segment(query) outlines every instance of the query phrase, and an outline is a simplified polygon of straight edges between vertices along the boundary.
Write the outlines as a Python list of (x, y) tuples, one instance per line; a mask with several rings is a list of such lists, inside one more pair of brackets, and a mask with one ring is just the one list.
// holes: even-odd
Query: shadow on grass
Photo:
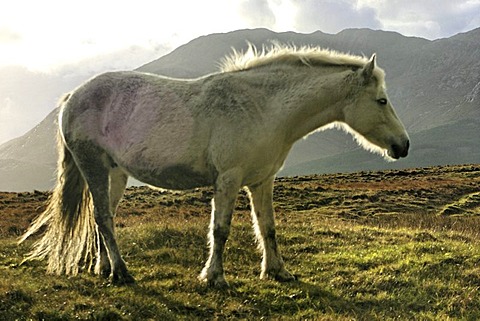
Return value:
[[(221, 290), (209, 288), (203, 283), (199, 281), (197, 285), (193, 285), (190, 295), (200, 297), (202, 301), (194, 301), (190, 303), (182, 299), (175, 299), (175, 294), (162, 292), (159, 287), (153, 287), (140, 284), (133, 287), (135, 294), (141, 296), (146, 296), (157, 301), (159, 305), (163, 306), (172, 314), (168, 315), (173, 318), (193, 320), (241, 319), (256, 320), (282, 317), (290, 319), (314, 318), (323, 315), (353, 317), (357, 317), (368, 314), (367, 311), (371, 306), (367, 304), (356, 303), (335, 294), (317, 285), (300, 281), (280, 284), (273, 281), (262, 281), (263, 285), (258, 286), (258, 282), (252, 281), (235, 281), (229, 289)], [(145, 315), (141, 317), (154, 317), (158, 319), (158, 315)]]

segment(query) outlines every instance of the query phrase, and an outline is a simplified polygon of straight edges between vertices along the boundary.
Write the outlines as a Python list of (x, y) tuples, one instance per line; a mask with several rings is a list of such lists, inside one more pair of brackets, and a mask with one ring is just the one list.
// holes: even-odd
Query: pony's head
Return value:
[(397, 116), (390, 101), (386, 93), (384, 82), (384, 71), (375, 65), (375, 54), (371, 59), (362, 67), (355, 70), (351, 80), (354, 84), (349, 101), (345, 106), (342, 113), (342, 119), (340, 123), (336, 123), (336, 127), (340, 127), (349, 132), (354, 136), (358, 143), (368, 150), (379, 153), (388, 159), (397, 159), (408, 156), (409, 142), (409, 138), (403, 125)]
[[(345, 105), (344, 103), (334, 105), (336, 121), (332, 124), (321, 127), (321, 131), (332, 126), (340, 128), (352, 134), (361, 145), (368, 150), (382, 154), (388, 159), (396, 159), (407, 156), (409, 147), (409, 139), (404, 127), (398, 118), (386, 94), (384, 81), (385, 75), (382, 69), (375, 65), (375, 55), (369, 60), (362, 57), (341, 53), (316, 47), (302, 47), (286, 46), (274, 43), (268, 51), (265, 47), (260, 52), (250, 43), (247, 53), (240, 53), (234, 50), (232, 55), (224, 59), (222, 66), (222, 72), (236, 72), (279, 63), (294, 65), (319, 66), (341, 66), (347, 69), (341, 87), (347, 91), (339, 90), (342, 99), (346, 98)], [(338, 106), (342, 106), (342, 110), (336, 109)]]

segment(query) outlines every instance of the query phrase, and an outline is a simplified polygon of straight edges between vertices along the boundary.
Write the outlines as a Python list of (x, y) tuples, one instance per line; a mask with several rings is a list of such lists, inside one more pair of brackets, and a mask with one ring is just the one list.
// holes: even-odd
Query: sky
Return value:
[(74, 62), (116, 52), (126, 53), (124, 58), (117, 57), (116, 65), (138, 65), (158, 57), (201, 35), (245, 28), (265, 27), (275, 31), (292, 31), (309, 33), (319, 30), (328, 33), (336, 33), (344, 29), (365, 27), (399, 32), (408, 36), (417, 36), (433, 40), (471, 30), (480, 26), (480, 0), (266, 0), (169, 0), (163, 1), (84, 0), (80, 1), (62, 0), (16, 0), (2, 3), (0, 14), (0, 66), (16, 64), (43, 71)]
[[(30, 104), (28, 94), (34, 96), (31, 91), (20, 89), (19, 93), (2, 93), (14, 77), (6, 74), (5, 70), (12, 70), (10, 66), (19, 66), (38, 75), (58, 75), (81, 78), (108, 70), (133, 69), (160, 57), (199, 36), (248, 28), (267, 28), (277, 32), (292, 31), (303, 33), (311, 33), (317, 31), (334, 34), (346, 28), (367, 28), (395, 31), (407, 36), (415, 36), (432, 40), (448, 37), (480, 27), (480, 0), (201, 0), (138, 0), (134, 1), (114, 0), (16, 0), (2, 2), (0, 9), (0, 144), (24, 133), (41, 121), (54, 107), (58, 96), (37, 104)], [(35, 93), (35, 99), (41, 99), (41, 93)]]

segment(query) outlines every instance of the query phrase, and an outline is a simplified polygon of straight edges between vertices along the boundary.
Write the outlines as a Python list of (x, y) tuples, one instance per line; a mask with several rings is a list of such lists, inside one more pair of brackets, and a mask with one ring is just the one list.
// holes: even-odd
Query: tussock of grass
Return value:
[(458, 201), (452, 203), (445, 206), (440, 212), (440, 214), (445, 215), (455, 215), (459, 214), (466, 215), (464, 214), (475, 215), (480, 215), (480, 192), (474, 192), (461, 197)]

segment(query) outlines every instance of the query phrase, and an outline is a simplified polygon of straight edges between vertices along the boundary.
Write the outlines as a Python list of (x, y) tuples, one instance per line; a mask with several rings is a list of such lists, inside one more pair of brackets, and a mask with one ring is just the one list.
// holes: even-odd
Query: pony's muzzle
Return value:
[(388, 155), (394, 159), (397, 159), (405, 157), (408, 155), (408, 152), (410, 145), (408, 138), (406, 141), (401, 144), (392, 144), (388, 152)]

